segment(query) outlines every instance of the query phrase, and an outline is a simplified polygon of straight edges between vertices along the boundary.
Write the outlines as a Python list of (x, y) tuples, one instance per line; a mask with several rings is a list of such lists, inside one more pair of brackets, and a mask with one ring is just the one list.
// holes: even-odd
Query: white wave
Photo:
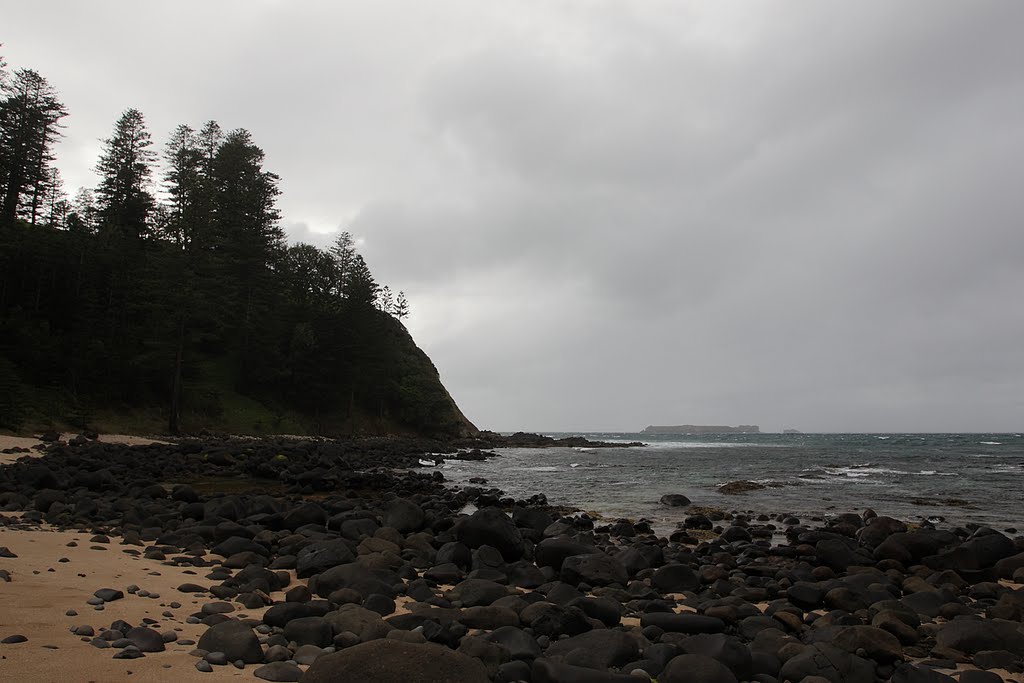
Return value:
[(559, 471), (559, 468), (555, 466), (540, 466), (536, 467), (525, 468), (525, 471), (540, 472), (554, 472)]
[(418, 463), (422, 466), (427, 467), (433, 467), (438, 464), (433, 460), (429, 460), (420, 458)]
[(595, 450), (594, 448), (588, 447), (573, 447), (574, 452), (575, 451), (582, 452), (591, 452)]
[(874, 474), (894, 474), (903, 475), (912, 474), (911, 472), (882, 467), (868, 466), (852, 466), (850, 467), (829, 467), (823, 468), (826, 473), (834, 475), (842, 475), (850, 477), (868, 477)]
[(980, 444), (985, 445), (1003, 445), (1002, 442), (986, 441), (982, 441), (984, 442), (980, 442)]
[(569, 467), (571, 468), (575, 468), (580, 466), (580, 464), (578, 463), (570, 463)]
[(948, 472), (941, 472), (933, 470), (924, 470), (916, 473), (920, 475), (933, 476), (956, 476), (956, 473)]

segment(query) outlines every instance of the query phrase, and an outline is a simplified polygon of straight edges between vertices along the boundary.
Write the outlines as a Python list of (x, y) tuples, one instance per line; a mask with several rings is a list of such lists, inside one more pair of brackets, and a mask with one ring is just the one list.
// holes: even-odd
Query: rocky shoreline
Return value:
[[(97, 552), (116, 549), (160, 573), (188, 578), (161, 593), (108, 576), (81, 605), (68, 605), (53, 626), (66, 634), (37, 643), (0, 617), (0, 673), (14, 661), (31, 668), (32, 658), (17, 653), (62, 648), (61, 638), (88, 643), (92, 658), (165, 660), (166, 680), (182, 680), (182, 664), (202, 679), (230, 674), (271, 681), (467, 681), (723, 683), (738, 681), (981, 683), (1024, 680), (1024, 540), (991, 529), (915, 526), (871, 512), (839, 514), (811, 523), (778, 511), (762, 514), (693, 510), (672, 534), (657, 536), (646, 521), (598, 520), (549, 505), (542, 494), (516, 501), (487, 486), (448, 487), (439, 471), (419, 471), (421, 461), (446, 457), (490, 457), (486, 449), (510, 443), (482, 438), (450, 443), (411, 439), (301, 440), (197, 439), (129, 446), (83, 438), (47, 446), (42, 457), (23, 457), (0, 468), (0, 540), (55, 529), (74, 531)], [(27, 578), (16, 549), (0, 548), (0, 589), (12, 595)], [(115, 617), (120, 606), (141, 600), (161, 611), (134, 622)]]

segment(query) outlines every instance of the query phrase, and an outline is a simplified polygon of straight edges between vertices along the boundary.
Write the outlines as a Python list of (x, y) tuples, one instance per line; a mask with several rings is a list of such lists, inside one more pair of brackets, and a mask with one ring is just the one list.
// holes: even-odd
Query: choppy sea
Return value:
[[(573, 433), (594, 440), (646, 443), (644, 447), (582, 448), (498, 448), (499, 457), (481, 461), (446, 461), (441, 468), (448, 482), (465, 485), (471, 477), (479, 477), (516, 498), (543, 492), (551, 503), (573, 506), (611, 518), (649, 518), (659, 530), (669, 530), (686, 516), (685, 509), (659, 505), (662, 494), (682, 493), (695, 504), (756, 513), (789, 513), (804, 517), (871, 510), (906, 520), (930, 519), (944, 525), (978, 523), (1001, 529), (1024, 529), (1024, 436), (1018, 434), (744, 434), (679, 436), (614, 433)], [(753, 481), (767, 487), (737, 495), (719, 493), (718, 485), (739, 480)]]

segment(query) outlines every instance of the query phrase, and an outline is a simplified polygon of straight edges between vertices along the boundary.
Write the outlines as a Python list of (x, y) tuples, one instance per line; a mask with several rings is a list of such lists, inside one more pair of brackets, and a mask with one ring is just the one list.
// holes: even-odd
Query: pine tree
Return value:
[(194, 232), (197, 226), (197, 212), (200, 201), (201, 183), (200, 168), (202, 161), (202, 155), (195, 132), (191, 127), (183, 124), (176, 128), (166, 146), (164, 156), (166, 170), (163, 176), (164, 186), (169, 198), (169, 213), (166, 234), (184, 250), (188, 250), (193, 240)]
[(396, 298), (394, 307), (393, 314), (399, 321), (409, 316), (410, 310), (409, 304), (404, 291), (399, 291), (399, 292)]
[(394, 299), (393, 294), (389, 286), (385, 285), (378, 290), (375, 305), (380, 311), (390, 315), (393, 314), (394, 308)]
[(101, 179), (96, 191), (98, 197), (99, 213), (104, 229), (132, 238), (142, 238), (148, 235), (148, 220), (154, 207), (154, 199), (148, 190), (155, 155), (151, 148), (152, 144), (151, 136), (145, 125), (143, 115), (137, 109), (127, 109), (115, 125), (114, 135), (104, 141), (104, 149), (96, 169)]
[(356, 306), (374, 306), (380, 289), (361, 254), (356, 254), (345, 281), (346, 300)]
[(57, 168), (52, 167), (43, 204), (47, 226), (62, 229), (67, 228), (67, 219), (70, 208), (70, 203), (63, 187), (63, 181)]
[(349, 231), (343, 231), (337, 237), (329, 252), (333, 260), (335, 277), (334, 284), (334, 291), (337, 297), (346, 297), (345, 286), (356, 255), (354, 238)]
[(98, 211), (93, 191), (88, 188), (80, 188), (70, 203), (67, 219), (67, 228), (72, 231), (90, 234), (96, 232), (98, 217)]
[(38, 72), (28, 69), (20, 69), (2, 83), (3, 98), (0, 104), (0, 221), (12, 223), (19, 214), (32, 224), (36, 223), (47, 189), (53, 161), (53, 146), (60, 136), (60, 119), (67, 115), (66, 109), (57, 96), (56, 92)]

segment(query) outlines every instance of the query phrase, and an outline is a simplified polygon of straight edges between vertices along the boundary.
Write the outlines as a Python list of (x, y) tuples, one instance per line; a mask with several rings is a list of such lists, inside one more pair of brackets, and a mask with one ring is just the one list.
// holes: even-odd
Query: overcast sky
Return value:
[(407, 325), (466, 414), (480, 427), (501, 430), (636, 430), (652, 423), (760, 424), (763, 430), (846, 431), (1024, 430), (1024, 3), (1013, 0), (829, 2), (676, 2), (609, 0), (288, 2), (267, 0), (6, 2), (0, 17), (0, 49), (12, 68), (35, 67), (57, 88), (70, 112), (58, 160), (69, 190), (96, 184), (92, 171), (101, 143), (125, 108), (139, 108), (161, 148), (175, 125), (217, 119), (224, 128), (247, 127), (282, 181), (281, 209), (289, 239), (324, 245), (341, 229), (352, 231), (378, 280), (407, 293), (414, 311)]

